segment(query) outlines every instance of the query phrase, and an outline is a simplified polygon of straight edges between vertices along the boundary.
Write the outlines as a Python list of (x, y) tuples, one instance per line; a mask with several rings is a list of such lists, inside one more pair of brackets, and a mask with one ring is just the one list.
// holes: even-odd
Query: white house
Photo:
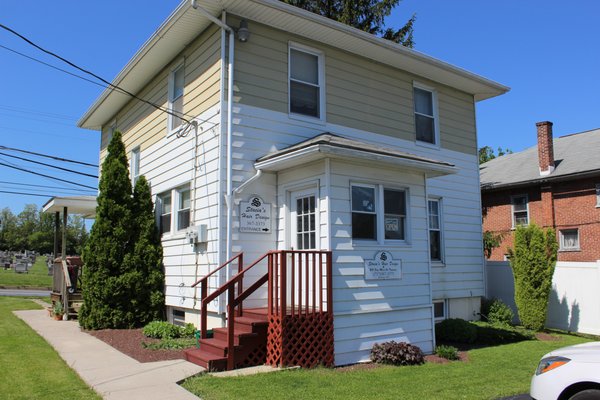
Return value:
[[(505, 93), (509, 88), (421, 53), (275, 0), (205, 0), (181, 3), (112, 82), (154, 105), (107, 88), (79, 121), (79, 127), (102, 131), (101, 160), (114, 130), (121, 130), (130, 158), (132, 180), (143, 173), (150, 182), (156, 201), (164, 249), (166, 303), (171, 321), (201, 323), (202, 289), (192, 285), (242, 251), (244, 267), (271, 250), (323, 250), (332, 252), (280, 253), (264, 258), (288, 270), (285, 279), (272, 270), (267, 283), (246, 299), (245, 309), (282, 306), (289, 312), (302, 307), (329, 313), (335, 365), (366, 361), (373, 343), (391, 340), (410, 342), (431, 353), (435, 347), (434, 321), (448, 317), (475, 319), (484, 290), (484, 280), (475, 103)], [(207, 302), (207, 327), (226, 326), (226, 294)], [(212, 293), (237, 273), (237, 259), (208, 278), (208, 293)], [(266, 261), (245, 273), (244, 290), (267, 273)], [(301, 274), (301, 259), (317, 268)], [(290, 277), (290, 268), (298, 268), (296, 279)], [(312, 281), (313, 286), (302, 291), (301, 286)]]

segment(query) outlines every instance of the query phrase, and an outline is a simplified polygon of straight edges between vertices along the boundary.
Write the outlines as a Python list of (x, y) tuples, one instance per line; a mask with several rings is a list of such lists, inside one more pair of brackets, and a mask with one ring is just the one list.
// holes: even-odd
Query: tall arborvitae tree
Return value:
[(530, 226), (517, 226), (514, 239), (514, 249), (509, 249), (509, 257), (514, 276), (515, 290), (515, 300), (520, 320), (524, 327), (538, 331), (544, 328), (550, 291), (552, 286), (552, 280), (557, 257), (558, 246), (555, 231), (551, 229), (543, 230), (532, 223)]
[(164, 272), (162, 262), (162, 245), (156, 224), (150, 188), (144, 176), (140, 176), (135, 185), (132, 206), (132, 213), (134, 217), (132, 228), (135, 239), (133, 250), (126, 261), (131, 265), (130, 270), (136, 272), (132, 275), (131, 284), (131, 301), (132, 311), (136, 313), (137, 323), (143, 325), (154, 320), (164, 319)]
[(130, 313), (130, 295), (128, 285), (122, 278), (128, 267), (124, 260), (131, 251), (132, 245), (132, 189), (128, 171), (128, 165), (124, 146), (119, 132), (115, 132), (108, 148), (108, 154), (102, 165), (96, 218), (83, 253), (84, 268), (83, 275), (83, 297), (84, 303), (79, 314), (80, 325), (87, 329), (97, 329), (130, 327), (133, 317)]
[(399, 29), (391, 28), (385, 28), (384, 19), (389, 16), (394, 8), (399, 4), (400, 0), (280, 0), (284, 2), (340, 22), (349, 25), (366, 32), (376, 35), (403, 45), (410, 48), (414, 48), (414, 40), (413, 36), (416, 17), (414, 14), (403, 27)]

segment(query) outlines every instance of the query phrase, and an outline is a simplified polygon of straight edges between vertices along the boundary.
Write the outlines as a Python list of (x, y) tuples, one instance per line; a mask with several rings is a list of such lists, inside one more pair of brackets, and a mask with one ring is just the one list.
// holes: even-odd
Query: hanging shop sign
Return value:
[(240, 202), (240, 232), (261, 233), (271, 233), (271, 203), (265, 203), (259, 196), (253, 196), (246, 202)]
[(391, 253), (388, 251), (380, 251), (375, 254), (374, 260), (365, 260), (365, 280), (401, 279), (401, 267), (402, 265), (401, 260), (394, 260)]

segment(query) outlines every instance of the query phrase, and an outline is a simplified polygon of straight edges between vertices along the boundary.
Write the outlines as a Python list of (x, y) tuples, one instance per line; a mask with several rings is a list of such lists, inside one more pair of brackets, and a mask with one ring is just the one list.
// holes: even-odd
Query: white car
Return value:
[(531, 397), (536, 400), (600, 400), (600, 342), (591, 342), (558, 349), (547, 354), (543, 357), (532, 379), (530, 393)]

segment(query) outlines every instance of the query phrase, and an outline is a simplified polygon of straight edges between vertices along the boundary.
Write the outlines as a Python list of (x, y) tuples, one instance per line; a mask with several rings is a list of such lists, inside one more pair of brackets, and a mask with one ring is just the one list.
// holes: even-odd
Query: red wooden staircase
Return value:
[[(333, 366), (333, 327), (331, 277), (331, 251), (270, 251), (247, 267), (243, 268), (243, 254), (237, 255), (193, 285), (201, 287), (201, 320), (199, 348), (185, 351), (186, 360), (202, 366), (211, 371), (226, 370), (265, 364), (274, 365), (299, 365), (305, 367), (320, 365)], [(214, 329), (214, 338), (207, 338), (207, 305), (219, 296), (227, 293), (227, 327)], [(208, 278), (237, 259), (238, 273), (221, 287), (208, 294)], [(266, 284), (268, 296), (266, 308), (243, 309), (243, 301)], [(260, 264), (266, 264), (267, 273), (261, 276), (245, 290), (243, 283), (247, 271)]]
[[(234, 369), (265, 364), (266, 360), (268, 319), (267, 314), (267, 309), (249, 309), (244, 311), (244, 316), (236, 318), (234, 332)], [(228, 328), (213, 328), (214, 338), (200, 339), (200, 348), (187, 350), (185, 354), (187, 360), (204, 367), (210, 371), (216, 371), (227, 370), (228, 340)]]

